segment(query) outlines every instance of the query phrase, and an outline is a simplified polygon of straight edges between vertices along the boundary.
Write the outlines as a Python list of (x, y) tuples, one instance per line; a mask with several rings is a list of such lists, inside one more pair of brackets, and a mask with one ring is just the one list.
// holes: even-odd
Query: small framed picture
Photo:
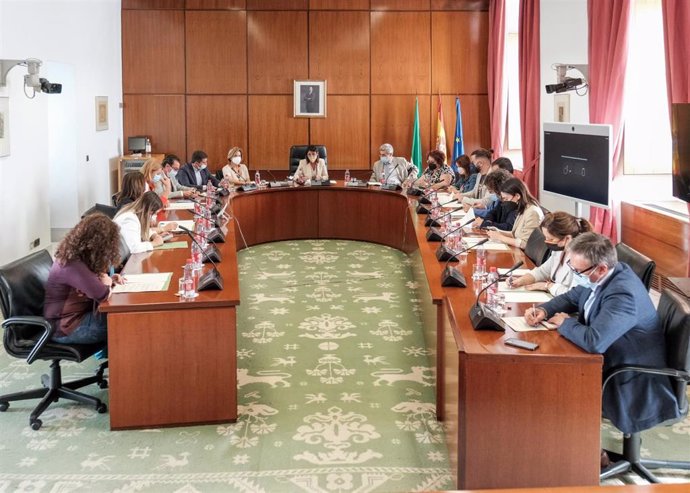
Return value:
[(9, 125), (9, 97), (0, 97), (0, 157), (10, 155)]
[(108, 130), (108, 96), (98, 96), (95, 98), (96, 118), (96, 131)]
[(554, 122), (570, 122), (570, 94), (558, 94), (554, 96)]
[(319, 118), (326, 118), (326, 80), (294, 80), (294, 86), (293, 102), (294, 108), (294, 117)]

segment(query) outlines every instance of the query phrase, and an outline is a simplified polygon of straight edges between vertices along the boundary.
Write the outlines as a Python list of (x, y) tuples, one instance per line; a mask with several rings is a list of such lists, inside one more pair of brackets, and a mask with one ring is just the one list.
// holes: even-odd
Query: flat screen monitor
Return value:
[(672, 105), (672, 142), (673, 158), (672, 171), (673, 195), (677, 198), (690, 203), (690, 103), (677, 103)]
[(543, 186), (542, 191), (584, 203), (601, 207), (609, 207), (609, 189), (611, 178), (612, 142), (610, 125), (556, 123), (544, 123), (544, 147)]
[(146, 136), (136, 136), (132, 137), (128, 137), (128, 148), (131, 153), (141, 153), (145, 152), (146, 146)]

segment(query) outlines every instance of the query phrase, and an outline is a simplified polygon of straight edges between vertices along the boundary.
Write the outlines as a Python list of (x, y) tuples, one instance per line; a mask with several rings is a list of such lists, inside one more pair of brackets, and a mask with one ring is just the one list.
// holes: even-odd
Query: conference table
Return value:
[[(468, 315), (481, 286), (471, 281), (472, 250), (456, 264), (468, 281), (466, 288), (441, 287), (443, 264), (435, 258), (439, 243), (426, 241), (425, 215), (415, 213), (416, 199), (399, 192), (347, 186), (340, 182), (331, 186), (289, 187), (234, 193), (228, 199), (232, 219), (221, 227), (226, 242), (215, 245), (223, 260), (217, 265), (225, 283), (222, 291), (202, 291), (196, 299), (186, 302), (177, 296), (177, 281), (190, 250), (186, 249), (159, 250), (131, 256), (123, 271), (124, 275), (146, 272), (173, 272), (173, 280), (165, 292), (116, 294), (100, 308), (108, 315), (109, 337), (110, 413), (111, 429), (121, 429), (230, 422), (237, 420), (236, 311), (240, 298), (237, 270), (237, 250), (266, 242), (301, 239), (344, 239), (372, 242), (402, 250), (412, 259), (413, 276), (421, 288), (424, 335), (436, 373), (436, 415), (445, 425), (450, 459), (459, 489), (586, 485), (598, 485), (602, 356), (585, 353), (553, 331), (521, 333), (473, 330)], [(530, 263), (520, 250), (489, 251), (486, 264), (507, 267), (520, 260)], [(540, 343), (539, 350), (532, 352), (504, 345), (505, 338), (516, 337)], [(190, 211), (172, 210), (165, 213), (167, 220), (192, 219)], [(525, 306), (508, 304), (512, 313), (521, 314)]]

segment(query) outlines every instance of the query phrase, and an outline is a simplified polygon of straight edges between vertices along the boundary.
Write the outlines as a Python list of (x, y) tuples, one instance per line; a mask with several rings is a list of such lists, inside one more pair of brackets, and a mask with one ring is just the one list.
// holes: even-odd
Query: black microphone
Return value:
[(467, 247), (456, 253), (453, 253), (446, 261), (442, 275), (441, 285), (445, 287), (466, 287), (466, 281), (464, 275), (458, 269), (448, 264), (453, 260), (457, 260), (457, 257), (470, 250), (488, 242), (490, 238), (486, 238), (475, 244)]
[[(453, 209), (449, 211), (434, 219), (429, 215), (425, 222), (425, 227), (436, 227), (440, 226), (440, 220), (445, 217), (457, 211)], [(447, 202), (436, 207), (442, 207), (446, 205), (451, 202)], [(436, 208), (430, 209), (433, 211)]]
[[(220, 254), (217, 250), (215, 246), (212, 244), (205, 249), (201, 252), (205, 254), (204, 264), (208, 260), (216, 268), (215, 262), (221, 262), (222, 259)], [(196, 233), (183, 226), (179, 225), (178, 224), (178, 228), (190, 236), (195, 243), (200, 246), (195, 237), (203, 238), (210, 242), (210, 236), (207, 236)]]
[(472, 325), (475, 330), (488, 330), (505, 331), (500, 321), (500, 317), (497, 317), (492, 310), (485, 311), (483, 306), (480, 304), (479, 299), (482, 293), (486, 291), (490, 287), (506, 277), (515, 270), (522, 266), (524, 262), (523, 261), (519, 261), (502, 276), (499, 276), (480, 291), (477, 295), (475, 303), (470, 310), (469, 314)]
[[(213, 265), (212, 269), (199, 277), (197, 284), (197, 291), (210, 290), (223, 290), (223, 281), (222, 277), (217, 269), (217, 266), (211, 257), (201, 246), (194, 237), (196, 233), (194, 233), (188, 229), (182, 226), (179, 228), (188, 234), (190, 238), (200, 249), (205, 258)], [(212, 247), (218, 257), (219, 258), (218, 252)]]
[(396, 191), (402, 188), (399, 184), (388, 184), (387, 181), (396, 169), (400, 166), (399, 160), (394, 167), (390, 170), (388, 174), (384, 176), (383, 182), (381, 184), (381, 190), (385, 190)]
[(474, 218), (464, 223), (460, 226), (450, 231), (443, 233), (438, 229), (434, 227), (429, 228), (426, 234), (426, 239), (433, 242), (442, 241), (449, 235), (472, 223), (474, 220)]
[(218, 211), (220, 211), (222, 203), (219, 199), (211, 197), (215, 204), (210, 207), (210, 208), (206, 205), (205, 200), (204, 201), (196, 200), (190, 196), (189, 200), (199, 205), (203, 208), (206, 209), (210, 209), (212, 213), (217, 215)]
[(268, 173), (273, 180), (268, 182), (268, 187), (271, 188), (283, 188), (288, 187), (288, 182), (285, 180), (280, 182), (270, 170), (266, 169), (265, 172)]

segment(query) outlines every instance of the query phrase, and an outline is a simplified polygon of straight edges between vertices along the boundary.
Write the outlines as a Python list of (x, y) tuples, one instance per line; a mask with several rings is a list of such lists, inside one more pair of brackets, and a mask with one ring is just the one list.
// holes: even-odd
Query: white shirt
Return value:
[(613, 269), (609, 269), (608, 273), (601, 279), (596, 283), (584, 305), (584, 314), (585, 322), (589, 324), (589, 314), (597, 293), (600, 287), (612, 274), (615, 268)]
[(114, 222), (120, 226), (120, 233), (132, 254), (144, 252), (153, 250), (153, 244), (149, 241), (141, 241), (141, 224), (134, 212), (128, 211), (117, 215), (114, 219)]
[(197, 186), (201, 186), (203, 185), (202, 181), (202, 177), (200, 171), (200, 170), (195, 167), (194, 166), (194, 170), (196, 182)]

